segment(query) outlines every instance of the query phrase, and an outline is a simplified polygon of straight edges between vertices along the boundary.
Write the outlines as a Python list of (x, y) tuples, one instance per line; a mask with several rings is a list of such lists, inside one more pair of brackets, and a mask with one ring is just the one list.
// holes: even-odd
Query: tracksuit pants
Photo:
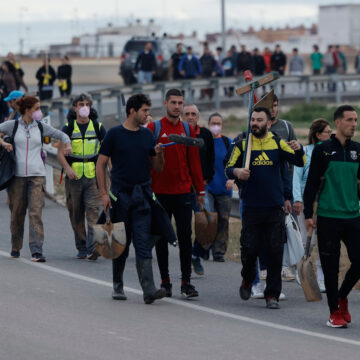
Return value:
[[(338, 298), (342, 299), (346, 298), (360, 277), (360, 217), (349, 219), (330, 218), (326, 217), (318, 216), (317, 220), (318, 238), (318, 243), (320, 259), (324, 275), (324, 279), (328, 303), (331, 312), (338, 309)], [(339, 259), (340, 257), (341, 239), (346, 247), (351, 265), (345, 276), (344, 280), (339, 290), (338, 287)]]
[[(192, 216), (192, 208), (191, 193), (186, 194), (156, 194), (157, 198), (168, 214), (171, 220), (173, 215), (175, 219), (177, 236), (179, 244), (182, 281), (186, 282), (190, 282), (191, 272), (192, 244), (191, 236), (192, 234), (191, 224)], [(161, 279), (165, 281), (169, 279), (169, 263), (168, 259), (169, 255), (168, 248), (168, 242), (162, 238), (156, 243), (156, 252), (161, 278)]]
[(266, 209), (261, 208), (250, 211), (244, 208), (242, 220), (243, 225), (240, 238), (241, 252), (241, 259), (243, 267), (241, 273), (246, 285), (252, 284), (256, 276), (256, 265), (258, 256), (263, 250), (267, 258), (267, 271), (266, 288), (264, 292), (265, 298), (272, 297), (279, 298), (281, 291), (281, 276), (283, 252), (284, 242), (286, 241), (285, 222), (285, 214), (281, 207)]

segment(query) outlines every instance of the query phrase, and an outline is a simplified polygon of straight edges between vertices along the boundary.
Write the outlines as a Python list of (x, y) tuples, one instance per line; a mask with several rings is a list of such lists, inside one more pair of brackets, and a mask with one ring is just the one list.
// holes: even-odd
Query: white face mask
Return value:
[(216, 136), (217, 136), (221, 133), (222, 129), (222, 126), (220, 125), (210, 125), (209, 128), (212, 134)]

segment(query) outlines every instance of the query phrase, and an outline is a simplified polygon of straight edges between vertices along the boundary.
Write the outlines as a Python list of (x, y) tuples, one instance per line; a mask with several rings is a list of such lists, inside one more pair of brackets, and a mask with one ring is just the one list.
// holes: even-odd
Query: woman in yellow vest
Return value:
[[(58, 160), (66, 173), (65, 188), (66, 186), (66, 200), (72, 227), (74, 231), (75, 239), (75, 245), (78, 251), (77, 258), (82, 259), (96, 260), (99, 255), (94, 248), (93, 227), (96, 224), (99, 214), (98, 191), (96, 181), (95, 166), (101, 142), (106, 134), (106, 130), (101, 124), (97, 122), (97, 113), (91, 108), (92, 100), (89, 95), (82, 93), (74, 98), (72, 105), (72, 110), (69, 111), (68, 118), (68, 122), (62, 130), (69, 135), (72, 145), (72, 152), (69, 156), (65, 158), (62, 150), (63, 144), (59, 143)], [(87, 232), (85, 226), (85, 216), (88, 226)], [(96, 117), (92, 116), (96, 113)]]

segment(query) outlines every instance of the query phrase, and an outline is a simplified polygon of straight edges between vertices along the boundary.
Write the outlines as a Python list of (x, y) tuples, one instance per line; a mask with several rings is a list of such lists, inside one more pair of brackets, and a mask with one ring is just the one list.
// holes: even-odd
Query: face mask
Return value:
[(78, 112), (80, 117), (85, 118), (87, 118), (88, 117), (90, 112), (90, 108), (86, 106), (84, 106), (80, 108)]
[(39, 109), (32, 113), (32, 119), (35, 121), (40, 121), (42, 119), (43, 115), (41, 110)]
[(222, 126), (220, 125), (211, 125), (209, 128), (212, 134), (216, 136), (220, 134), (222, 130)]

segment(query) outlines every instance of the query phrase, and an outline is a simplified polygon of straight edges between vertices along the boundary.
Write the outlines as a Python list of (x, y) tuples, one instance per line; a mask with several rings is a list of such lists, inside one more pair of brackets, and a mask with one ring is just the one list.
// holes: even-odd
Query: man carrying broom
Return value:
[[(279, 298), (281, 291), (281, 276), (283, 252), (283, 245), (286, 240), (285, 234), (284, 187), (281, 175), (281, 161), (285, 160), (297, 166), (303, 167), (305, 163), (304, 152), (301, 145), (294, 140), (287, 143), (270, 132), (271, 120), (271, 115), (267, 107), (257, 107), (252, 112), (249, 127), (251, 133), (249, 137), (249, 147), (244, 139), (236, 143), (225, 169), (226, 176), (230, 179), (238, 179), (244, 182), (241, 194), (243, 202), (243, 211), (242, 228), (240, 240), (241, 246), (241, 258), (243, 266), (242, 273), (243, 280), (240, 289), (240, 297), (244, 300), (248, 300), (251, 295), (251, 287), (256, 274), (256, 261), (261, 248), (266, 250), (268, 257), (266, 287), (264, 293), (267, 309), (279, 309)], [(243, 166), (244, 157), (247, 160)]]

